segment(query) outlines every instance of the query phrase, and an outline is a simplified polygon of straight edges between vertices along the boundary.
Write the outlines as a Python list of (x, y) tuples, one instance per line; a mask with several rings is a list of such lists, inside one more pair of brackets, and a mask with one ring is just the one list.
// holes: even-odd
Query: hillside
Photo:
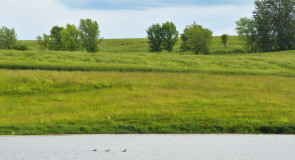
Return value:
[(227, 54), (221, 54), (222, 45), (215, 36), (215, 42), (212, 46), (212, 55), (196, 55), (189, 53), (179, 53), (179, 45), (173, 53), (147, 53), (148, 47), (145, 39), (134, 39), (104, 40), (101, 45), (101, 51), (97, 53), (53, 51), (40, 51), (36, 41), (20, 41), (30, 46), (29, 51), (0, 50), (0, 134), (45, 134), (85, 134), (108, 133), (278, 133), (295, 134), (295, 128), (295, 64), (295, 51), (290, 51), (271, 53), (234, 53), (234, 49), (242, 51), (240, 42), (235, 37), (231, 37)]

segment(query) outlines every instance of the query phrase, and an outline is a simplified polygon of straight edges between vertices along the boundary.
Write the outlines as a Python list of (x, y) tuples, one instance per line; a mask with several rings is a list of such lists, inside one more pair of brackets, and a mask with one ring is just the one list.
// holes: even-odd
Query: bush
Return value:
[(1, 29), (0, 27), (0, 49), (13, 49), (16, 44), (17, 39), (17, 35), (14, 29), (15, 28), (10, 29), (6, 27), (2, 27)]
[(186, 26), (186, 27), (183, 34), (181, 36), (182, 42), (181, 47), (182, 51), (191, 51), (196, 54), (202, 53), (204, 54), (208, 54), (209, 52), (209, 47), (212, 42), (212, 36), (213, 32), (210, 30), (206, 28), (204, 28), (200, 25), (199, 25), (194, 22), (192, 25)]
[(24, 44), (19, 44), (17, 43), (14, 47), (15, 50), (26, 51), (24, 50), (29, 50), (28, 46)]

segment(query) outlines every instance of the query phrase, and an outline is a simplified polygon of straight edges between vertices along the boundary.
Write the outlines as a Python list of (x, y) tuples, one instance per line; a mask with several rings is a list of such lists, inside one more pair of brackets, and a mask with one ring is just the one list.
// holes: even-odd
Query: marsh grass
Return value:
[(201, 73), (206, 73), (230, 75), (274, 75), (295, 77), (295, 64), (293, 63), (295, 60), (295, 51), (290, 51), (270, 53), (243, 54), (231, 55), (201, 55), (197, 56), (192, 54), (174, 54), (164, 53), (160, 54), (152, 53), (104, 53), (100, 52), (95, 54), (82, 52), (77, 52), (31, 51), (6, 51), (0, 50), (0, 68), (5, 69), (24, 70), (28, 69), (33, 70), (46, 70), (69, 71), (108, 71), (131, 72), (158, 72)]
[(269, 76), (233, 75), (222, 75), (191, 73), (131, 73), (109, 72), (68, 72), (46, 71), (22, 71), (0, 70), (0, 134), (10, 134), (14, 132), (18, 134), (65, 134), (118, 133), (286, 133), (290, 134), (294, 133), (295, 119), (294, 82), (295, 78), (289, 77)]
[(230, 37), (227, 52), (223, 49), (220, 37), (214, 37), (214, 42), (211, 48), (211, 55), (198, 55), (180, 52), (180, 42), (172, 53), (148, 53), (147, 39), (130, 39), (102, 40), (100, 53), (96, 53), (56, 51), (40, 51), (36, 41), (20, 41), (19, 43), (29, 45), (29, 51), (0, 50), (0, 134), (10, 134), (14, 132), (19, 135), (44, 134), (84, 134), (107, 133), (262, 133), (295, 134), (295, 103), (294, 99), (295, 83), (295, 51), (291, 51), (268, 53), (246, 53), (237, 37)]

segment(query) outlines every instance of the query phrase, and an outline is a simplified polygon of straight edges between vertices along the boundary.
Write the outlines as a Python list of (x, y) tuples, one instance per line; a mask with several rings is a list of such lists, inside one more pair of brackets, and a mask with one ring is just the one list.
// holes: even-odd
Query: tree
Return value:
[(172, 52), (173, 48), (177, 42), (178, 40), (178, 36), (179, 34), (174, 23), (172, 22), (167, 22), (162, 24), (162, 33), (161, 31), (163, 49), (167, 50), (169, 53)]
[(245, 44), (245, 46), (249, 51), (254, 52), (258, 51), (258, 37), (255, 23), (254, 19), (244, 18), (242, 18), (238, 21), (236, 21), (236, 26), (237, 24), (236, 30), (238, 34), (241, 39)]
[(63, 50), (72, 51), (77, 51), (81, 49), (81, 45), (80, 38), (81, 32), (77, 29), (75, 25), (67, 24), (65, 29), (61, 31), (61, 38), (63, 45)]
[(273, 15), (272, 22), (274, 26), (273, 31), (276, 36), (277, 34), (275, 41), (276, 41), (275, 46), (278, 50), (285, 50), (294, 49), (294, 44), (295, 40), (294, 35), (295, 37), (295, 1), (293, 0), (273, 0), (270, 2), (273, 9)]
[(230, 35), (224, 34), (221, 36), (221, 39), (225, 49), (226, 50), (228, 40), (229, 36)]
[(257, 39), (258, 47), (261, 51), (265, 51), (265, 52), (269, 51), (273, 51), (274, 40), (273, 35), (273, 31), (272, 29), (273, 25), (272, 20), (273, 14), (271, 5), (269, 2), (272, 0), (264, 0), (262, 1), (255, 1), (255, 9), (253, 13), (253, 16), (255, 23), (254, 22), (257, 32)]
[(98, 51), (99, 50), (98, 46), (99, 42), (99, 37), (100, 33), (99, 26), (97, 22), (98, 21), (93, 21), (90, 19), (81, 19), (80, 22), (79, 28), (82, 34), (81, 33), (81, 37), (83, 45), (83, 46), (88, 52), (92, 52), (93, 53)]
[[(243, 35), (244, 39), (246, 39), (246, 46), (251, 46), (252, 50), (264, 51), (265, 52), (279, 50), (284, 50), (295, 49), (295, 0), (255, 0), (255, 9), (253, 12), (253, 19), (244, 18), (237, 22), (238, 27), (237, 28), (239, 35)], [(248, 33), (248, 35), (245, 34)]]
[(208, 54), (209, 52), (209, 45), (211, 44), (212, 40), (212, 36), (213, 32), (210, 30), (206, 28), (204, 28), (200, 25), (198, 25), (194, 22), (192, 25), (186, 26), (186, 27), (182, 36), (180, 37), (184, 37), (186, 38), (181, 40), (183, 41), (182, 45), (185, 45), (181, 47), (183, 48), (187, 47), (189, 51), (193, 51), (196, 54), (202, 53), (204, 54)]
[(163, 50), (162, 45), (162, 28), (160, 24), (153, 24), (153, 25), (149, 27), (146, 31), (147, 31), (147, 38), (149, 39), (149, 43), (150, 51), (153, 52), (161, 52)]
[(1, 48), (4, 49), (14, 49), (15, 46), (17, 41), (17, 35), (14, 29), (15, 28), (10, 29), (6, 27), (2, 27), (1, 29), (0, 27), (0, 50)]
[(185, 33), (184, 33), (180, 35), (181, 37), (182, 42), (181, 45), (181, 51), (184, 52), (191, 50), (190, 49), (187, 44), (188, 36), (187, 38), (188, 34), (188, 33), (185, 32), (188, 32), (186, 28), (184, 31)]
[(44, 36), (38, 36), (37, 39), (39, 46), (40, 44), (40, 49), (43, 50), (44, 50), (48, 47), (48, 43), (50, 38), (48, 37), (51, 37), (45, 34), (42, 35)]
[(64, 29), (64, 27), (54, 26), (53, 26), (50, 32), (50, 40), (47, 42), (49, 42), (48, 45), (49, 49), (58, 51), (62, 49), (63, 48), (62, 41), (61, 33)]

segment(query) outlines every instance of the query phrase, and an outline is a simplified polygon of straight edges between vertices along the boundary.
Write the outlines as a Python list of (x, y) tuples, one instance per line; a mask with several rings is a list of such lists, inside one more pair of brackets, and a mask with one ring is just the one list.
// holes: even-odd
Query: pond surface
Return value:
[[(51, 160), (67, 159), (72, 160), (149, 160), (290, 160), (295, 158), (295, 136), (291, 135), (70, 135), (68, 136), (0, 136), (0, 160), (7, 160), (13, 159), (20, 160), (38, 160), (42, 159)], [(109, 148), (111, 152), (104, 152)], [(121, 152), (126, 148), (128, 152)], [(97, 148), (96, 152), (91, 150)]]

